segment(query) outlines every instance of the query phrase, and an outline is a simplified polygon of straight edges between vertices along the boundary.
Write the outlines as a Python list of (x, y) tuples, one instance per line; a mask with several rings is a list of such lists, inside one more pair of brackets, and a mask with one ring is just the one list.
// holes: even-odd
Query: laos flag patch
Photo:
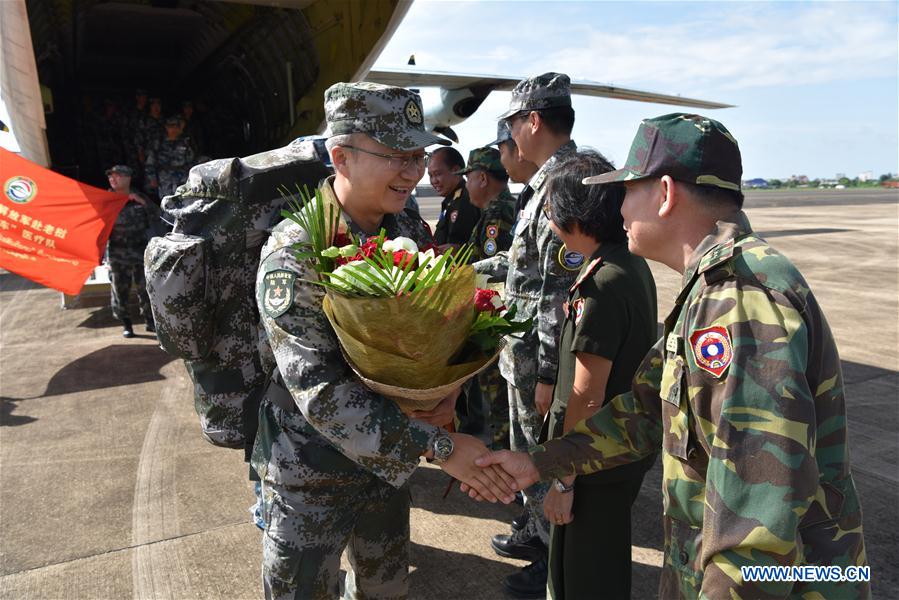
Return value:
[(731, 363), (733, 356), (732, 344), (727, 329), (721, 326), (715, 326), (694, 331), (690, 337), (690, 342), (695, 361), (698, 367), (720, 378)]

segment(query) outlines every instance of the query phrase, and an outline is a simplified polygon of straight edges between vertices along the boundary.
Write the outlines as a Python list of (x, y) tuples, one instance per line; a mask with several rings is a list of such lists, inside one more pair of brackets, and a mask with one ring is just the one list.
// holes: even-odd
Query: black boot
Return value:
[(529, 519), (529, 512), (530, 511), (526, 510), (512, 520), (511, 525), (513, 531), (519, 531), (523, 529), (527, 524)]
[(547, 552), (547, 546), (540, 540), (539, 536), (531, 534), (524, 529), (514, 532), (510, 535), (500, 534), (493, 537), (491, 542), (491, 546), (498, 555), (509, 558), (534, 561), (544, 558)]
[(122, 319), (123, 327), (122, 336), (126, 338), (133, 338), (135, 335), (133, 331), (133, 327), (130, 318), (126, 317)]
[(546, 558), (542, 558), (523, 568), (518, 572), (506, 577), (504, 581), (504, 586), (507, 592), (512, 596), (516, 598), (529, 599), (534, 599), (545, 598), (548, 575), (548, 564)]
[(156, 331), (155, 324), (154, 320), (152, 316), (147, 316), (146, 319), (146, 331), (150, 333), (154, 333)]

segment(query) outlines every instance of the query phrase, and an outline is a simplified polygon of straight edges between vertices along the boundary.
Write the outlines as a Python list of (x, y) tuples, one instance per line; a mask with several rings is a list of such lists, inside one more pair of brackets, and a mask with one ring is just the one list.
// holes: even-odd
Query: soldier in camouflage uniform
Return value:
[(159, 143), (165, 135), (164, 120), (162, 114), (162, 106), (161, 99), (157, 97), (151, 97), (148, 102), (148, 107), (145, 113), (140, 117), (137, 132), (139, 157), (142, 165), (145, 164), (151, 151), (155, 150)]
[(183, 122), (180, 117), (174, 116), (166, 119), (165, 124), (166, 135), (148, 155), (145, 167), (150, 189), (157, 188), (159, 197), (163, 198), (172, 194), (178, 186), (186, 182), (189, 171), (193, 164), (196, 157), (190, 140), (182, 135)]
[[(545, 415), (551, 403), (558, 362), (558, 339), (568, 290), (584, 261), (583, 255), (567, 251), (562, 242), (552, 231), (544, 211), (547, 175), (557, 162), (577, 151), (570, 134), (574, 120), (568, 76), (562, 74), (547, 73), (520, 82), (514, 88), (509, 109), (501, 118), (509, 123), (511, 135), (524, 158), (541, 165), (519, 197), (524, 207), (518, 217), (510, 250), (474, 264), (478, 272), (489, 274), (493, 280), (505, 281), (504, 299), (508, 305), (515, 304), (520, 318), (533, 318), (537, 325), (532, 332), (519, 338), (510, 338), (500, 357), (500, 371), (507, 382), (510, 414), (510, 442), (513, 450), (525, 450), (537, 443)], [(525, 514), (514, 521), (512, 535), (499, 534), (492, 539), (492, 547), (501, 556), (531, 560), (533, 564), (505, 579), (505, 586), (511, 593), (529, 597), (545, 588), (547, 575), (546, 548), (549, 538), (549, 525), (543, 514), (542, 501), (548, 489), (546, 484), (538, 483), (525, 490)]]
[[(508, 250), (511, 244), (515, 215), (515, 200), (508, 188), (508, 177), (500, 161), (498, 151), (490, 146), (471, 150), (466, 168), (457, 174), (466, 175), (466, 186), (471, 204), (481, 210), (481, 218), (475, 226), (468, 243), (473, 248), (472, 261), (490, 258), (500, 252)], [(499, 371), (498, 365), (494, 365), (478, 375), (481, 397), (489, 408), (489, 415), (485, 420), (489, 421), (495, 449), (508, 448), (508, 407), (507, 386)], [(467, 414), (473, 414), (471, 408)]]
[(144, 276), (144, 252), (158, 214), (156, 206), (145, 197), (131, 188), (132, 169), (125, 165), (115, 165), (106, 171), (111, 191), (129, 195), (129, 200), (118, 214), (108, 241), (107, 254), (110, 272), (111, 294), (111, 305), (114, 316), (123, 322), (123, 337), (134, 338), (133, 326), (128, 313), (128, 301), (130, 289), (133, 283), (138, 296), (140, 307), (140, 314), (145, 318), (147, 331), (151, 332), (155, 331), (149, 298), (147, 294)]
[(126, 161), (133, 171), (132, 184), (139, 188), (143, 183), (143, 161), (141, 153), (141, 137), (140, 133), (142, 122), (146, 114), (148, 97), (146, 91), (138, 88), (135, 92), (135, 104), (124, 115), (121, 121), (121, 137)]
[[(309, 235), (290, 219), (276, 226), (263, 249), (257, 279), (257, 304), (278, 368), (262, 406), (252, 464), (262, 478), (268, 525), (263, 538), (263, 583), (267, 598), (332, 598), (338, 595), (341, 552), (347, 548), (351, 568), (346, 577), (346, 598), (402, 598), (408, 593), (409, 501), (408, 480), (422, 456), (438, 458), (442, 467), (458, 479), (471, 481), (477, 470), (471, 462), (487, 448), (475, 438), (446, 432), (436, 425), (451, 422), (458, 390), (432, 411), (404, 414), (395, 403), (363, 387), (342, 356), (335, 334), (321, 308), (324, 289), (307, 282), (317, 276), (307, 263), (296, 258), (294, 246)], [(366, 239), (384, 229), (388, 237), (406, 236), (423, 244), (432, 239), (419, 216), (402, 208), (425, 170), (424, 147), (442, 140), (424, 130), (420, 97), (409, 90), (369, 83), (337, 83), (325, 92), (325, 109), (330, 135), (327, 144), (336, 173), (319, 187), (326, 202), (342, 208), (342, 226)]]
[(645, 358), (634, 379), (632, 391), (618, 396), (564, 437), (531, 450), (531, 454), (497, 453), (482, 464), (501, 463), (525, 485), (537, 479), (589, 473), (634, 462), (662, 448), (665, 551), (660, 598), (868, 598), (869, 582), (839, 581), (752, 581), (744, 577), (740, 567), (805, 565), (845, 567), (866, 565), (861, 511), (849, 464), (845, 399), (838, 351), (823, 314), (806, 281), (791, 262), (753, 232), (742, 206), (740, 153), (735, 139), (720, 123), (702, 116), (677, 113), (643, 121), (623, 169), (585, 179), (585, 183), (625, 182), (627, 192), (622, 211), (631, 251), (683, 272), (683, 287), (666, 321), (663, 336)]

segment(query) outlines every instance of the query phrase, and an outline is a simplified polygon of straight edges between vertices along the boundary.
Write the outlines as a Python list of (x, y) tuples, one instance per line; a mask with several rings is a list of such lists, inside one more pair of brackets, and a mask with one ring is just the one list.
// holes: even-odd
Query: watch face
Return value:
[(452, 454), (454, 447), (452, 439), (448, 436), (440, 436), (435, 440), (434, 447), (435, 459), (443, 461), (447, 459)]

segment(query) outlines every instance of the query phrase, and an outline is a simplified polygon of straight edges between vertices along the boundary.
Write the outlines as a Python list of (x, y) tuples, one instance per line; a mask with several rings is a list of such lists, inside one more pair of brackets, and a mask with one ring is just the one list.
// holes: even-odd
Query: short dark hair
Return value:
[(507, 184), (509, 180), (508, 172), (504, 171), (485, 171), (490, 177), (500, 182), (500, 183)]
[(731, 190), (715, 186), (695, 184), (677, 180), (677, 184), (685, 186), (692, 196), (709, 209), (716, 210), (726, 209), (737, 210), (741, 210), (744, 202), (744, 196), (741, 190)]
[(562, 106), (537, 110), (543, 121), (550, 131), (557, 135), (566, 135), (570, 136), (575, 122), (575, 112), (571, 106)]
[(447, 167), (453, 170), (461, 170), (465, 168), (465, 160), (459, 151), (452, 147), (442, 147), (432, 152), (432, 157), (441, 155), (443, 160)]
[(548, 200), (550, 207), (552, 220), (562, 231), (571, 232), (573, 226), (577, 225), (581, 232), (600, 242), (622, 242), (626, 241), (621, 208), (625, 194), (625, 189), (622, 183), (614, 183), (595, 185), (583, 185), (582, 180), (586, 177), (614, 170), (612, 163), (595, 150), (578, 150), (578, 152), (560, 161), (548, 174)]

